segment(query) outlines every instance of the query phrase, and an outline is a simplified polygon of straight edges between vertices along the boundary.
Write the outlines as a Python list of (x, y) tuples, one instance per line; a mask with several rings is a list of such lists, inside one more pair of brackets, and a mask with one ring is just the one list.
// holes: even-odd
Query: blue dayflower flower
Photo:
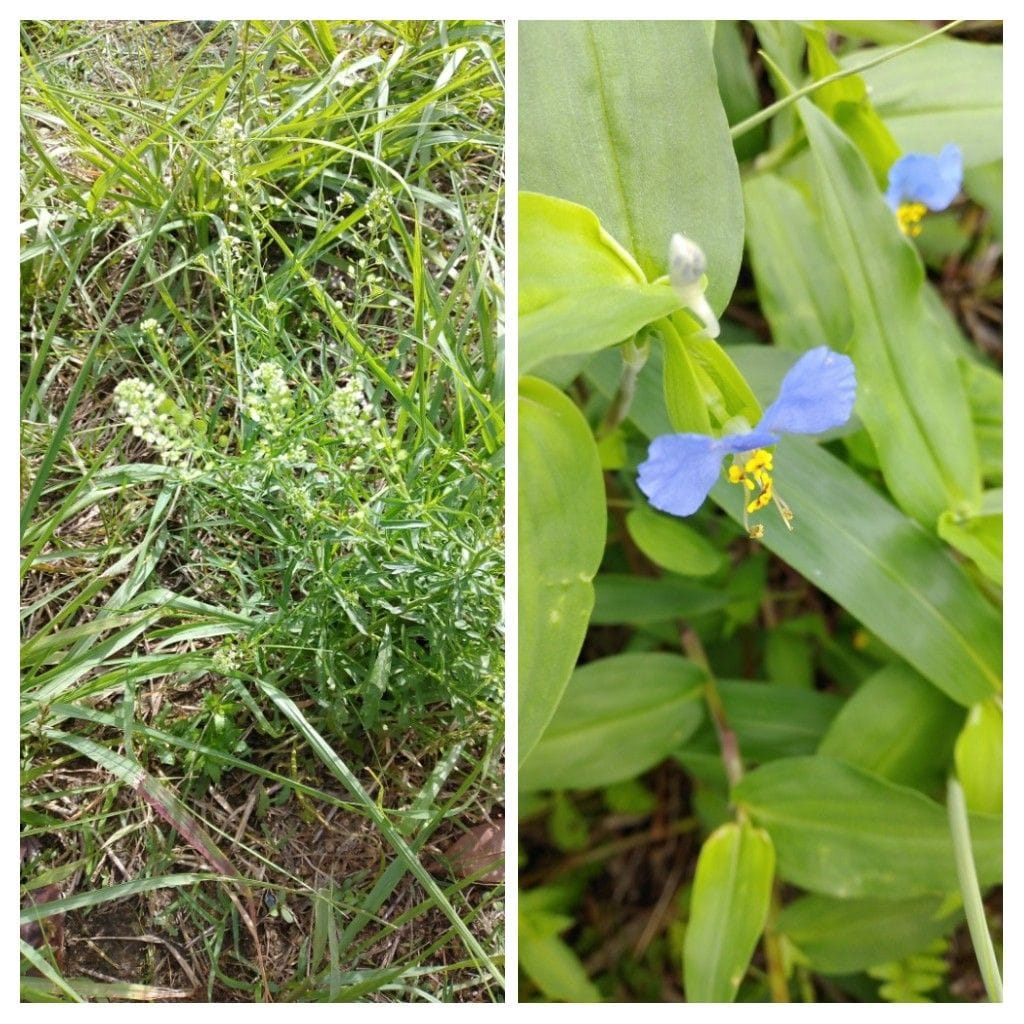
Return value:
[[(757, 493), (744, 507), (744, 519), (774, 501), (788, 527), (793, 514), (774, 490), (772, 480), (773, 454), (765, 450), (778, 442), (781, 433), (816, 434), (848, 422), (856, 397), (855, 367), (851, 359), (824, 346), (806, 352), (785, 375), (777, 398), (765, 411), (759, 423), (750, 431), (718, 437), (692, 433), (665, 435), (652, 440), (646, 461), (639, 466), (638, 486), (655, 508), (679, 516), (690, 516), (700, 507), (718, 478), (723, 457), (731, 453), (734, 457), (727, 479)], [(755, 536), (763, 535), (763, 526), (750, 531)]]
[(895, 213), (903, 233), (914, 236), (920, 233), (920, 221), (927, 210), (938, 211), (946, 209), (961, 191), (963, 176), (963, 159), (961, 151), (955, 144), (947, 144), (937, 157), (926, 154), (907, 154), (895, 162), (890, 169), (886, 202)]

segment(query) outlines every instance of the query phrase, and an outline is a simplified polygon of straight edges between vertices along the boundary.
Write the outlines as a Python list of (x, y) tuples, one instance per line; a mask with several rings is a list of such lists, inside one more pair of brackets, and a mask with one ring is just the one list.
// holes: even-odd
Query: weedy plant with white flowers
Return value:
[(481, 828), (500, 833), (504, 788), (503, 215), (503, 26), (490, 21), (49, 21), (21, 22), (23, 235), (22, 688), (22, 998), (28, 1001), (334, 1002), (338, 1000), (500, 1002), (504, 995), (502, 890), (489, 863), (432, 873), (446, 851)]

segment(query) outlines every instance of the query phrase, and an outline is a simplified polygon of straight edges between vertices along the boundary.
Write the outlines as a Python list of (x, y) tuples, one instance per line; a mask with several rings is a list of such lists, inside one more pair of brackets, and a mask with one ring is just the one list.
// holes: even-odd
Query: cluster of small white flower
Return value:
[(180, 461), (191, 445), (192, 439), (188, 430), (192, 417), (181, 408), (162, 390), (151, 383), (132, 378), (120, 382), (115, 389), (114, 395), (119, 414), (132, 428), (133, 434), (155, 447), (165, 462), (172, 464)]
[(214, 130), (213, 136), (214, 150), (218, 159), (217, 171), (227, 189), (232, 190), (237, 189), (238, 179), (239, 158), (242, 154), (244, 129), (238, 121), (229, 117), (221, 120)]
[(228, 675), (240, 668), (241, 662), (241, 654), (238, 648), (226, 643), (215, 651), (212, 657), (212, 663), (214, 670), (223, 675)]
[(290, 418), (293, 406), (293, 401), (291, 391), (282, 369), (274, 362), (264, 362), (259, 365), (252, 374), (251, 383), (253, 390), (245, 399), (244, 408), (246, 415), (260, 426), (271, 436), (277, 436), (284, 432)]
[(337, 387), (328, 404), (329, 412), (337, 427), (340, 438), (349, 443), (364, 441), (368, 428), (381, 427), (382, 421), (375, 417), (373, 408), (366, 399), (361, 384), (355, 379), (351, 379), (341, 387)]
[(335, 390), (329, 401), (328, 408), (337, 428), (338, 436), (345, 446), (355, 452), (346, 464), (349, 470), (362, 471), (372, 463), (368, 458), (369, 453), (383, 454), (388, 453), (400, 462), (407, 457), (407, 452), (399, 449), (397, 439), (386, 433), (386, 423), (381, 417), (377, 416), (372, 406), (367, 400), (358, 381), (353, 379)]

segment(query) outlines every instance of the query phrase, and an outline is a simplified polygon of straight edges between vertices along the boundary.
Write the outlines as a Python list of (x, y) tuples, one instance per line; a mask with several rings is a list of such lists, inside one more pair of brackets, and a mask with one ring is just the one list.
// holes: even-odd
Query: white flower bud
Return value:
[(686, 307), (704, 324), (705, 332), (709, 337), (716, 338), (720, 332), (720, 326), (704, 295), (704, 287), (701, 283), (707, 269), (707, 259), (701, 247), (695, 242), (680, 233), (672, 235), (669, 247), (669, 280)]

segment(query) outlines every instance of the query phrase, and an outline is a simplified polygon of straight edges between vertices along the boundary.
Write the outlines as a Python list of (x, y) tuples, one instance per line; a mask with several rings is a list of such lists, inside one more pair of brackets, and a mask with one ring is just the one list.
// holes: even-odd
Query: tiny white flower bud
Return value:
[(704, 295), (704, 288), (701, 282), (707, 268), (707, 259), (701, 247), (695, 242), (679, 233), (672, 235), (669, 247), (669, 280), (686, 307), (704, 324), (706, 334), (713, 339), (720, 334), (720, 326)]

